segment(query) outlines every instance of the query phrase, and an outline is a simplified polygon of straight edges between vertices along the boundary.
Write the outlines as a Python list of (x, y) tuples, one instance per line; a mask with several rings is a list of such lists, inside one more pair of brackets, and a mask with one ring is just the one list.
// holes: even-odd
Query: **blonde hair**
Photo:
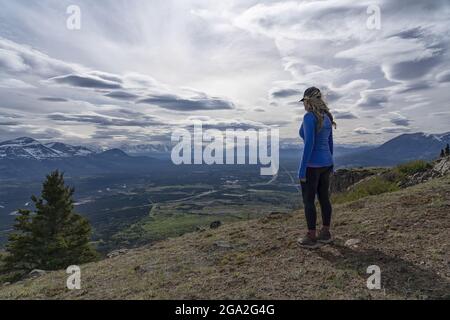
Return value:
[(305, 107), (306, 111), (314, 113), (318, 122), (317, 129), (318, 132), (322, 129), (324, 120), (324, 113), (327, 114), (331, 121), (333, 126), (337, 129), (337, 125), (332, 114), (331, 113), (326, 103), (322, 98), (320, 90), (318, 93), (310, 97), (304, 97)]

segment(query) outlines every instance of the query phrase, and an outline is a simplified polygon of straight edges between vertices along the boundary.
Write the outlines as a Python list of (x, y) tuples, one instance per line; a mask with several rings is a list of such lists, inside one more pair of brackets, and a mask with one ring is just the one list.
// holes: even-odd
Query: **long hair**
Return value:
[(313, 112), (318, 122), (317, 128), (317, 132), (321, 130), (323, 126), (324, 118), (325, 113), (330, 119), (334, 127), (337, 128), (337, 125), (332, 114), (331, 113), (326, 103), (322, 98), (320, 90), (318, 93), (313, 95), (309, 97), (304, 98), (305, 105), (305, 109), (309, 112)]

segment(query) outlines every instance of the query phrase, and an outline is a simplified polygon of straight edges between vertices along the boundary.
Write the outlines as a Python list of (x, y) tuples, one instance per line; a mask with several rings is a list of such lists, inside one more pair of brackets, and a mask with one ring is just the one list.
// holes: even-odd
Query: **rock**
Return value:
[(2, 285), (4, 286), (8, 286), (12, 283), (9, 282), (6, 282)]
[(152, 264), (147, 264), (145, 265), (141, 265), (137, 266), (134, 268), (135, 272), (142, 274), (148, 272), (152, 271), (156, 269), (156, 265)]
[(281, 212), (275, 211), (273, 212), (272, 212), (268, 215), (267, 216), (268, 219), (281, 219), (288, 216), (288, 214)]
[(35, 269), (31, 271), (27, 276), (27, 278), (37, 278), (42, 276), (46, 274), (47, 272), (43, 270), (37, 269)]
[(111, 259), (112, 258), (122, 255), (123, 255), (129, 252), (129, 250), (127, 249), (121, 249), (113, 251), (111, 253), (107, 254), (107, 258)]
[(224, 241), (218, 241), (214, 243), (214, 246), (217, 248), (228, 249), (232, 249), (233, 247), (233, 245), (228, 242)]
[(404, 188), (425, 182), (429, 180), (447, 175), (450, 171), (450, 156), (445, 156), (434, 161), (430, 163), (430, 165), (426, 168), (413, 174), (408, 176), (397, 184), (399, 187)]
[(350, 239), (345, 242), (345, 246), (350, 247), (354, 246), (360, 243), (362, 241), (359, 239)]
[(343, 192), (347, 190), (350, 186), (354, 185), (364, 179), (371, 176), (372, 176), (378, 173), (372, 169), (360, 168), (355, 168), (351, 169), (339, 169), (331, 176), (330, 187), (332, 193), (339, 192)]
[(202, 227), (198, 226), (196, 228), (197, 233), (198, 232), (202, 232), (206, 231), (206, 229)]
[(219, 228), (222, 224), (221, 221), (215, 221), (211, 223), (210, 226), (211, 229), (215, 229)]

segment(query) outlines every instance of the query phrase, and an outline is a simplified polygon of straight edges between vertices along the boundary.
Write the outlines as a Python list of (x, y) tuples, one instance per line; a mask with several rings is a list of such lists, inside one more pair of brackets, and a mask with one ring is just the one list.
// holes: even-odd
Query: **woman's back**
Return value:
[(307, 112), (304, 117), (302, 125), (300, 129), (300, 135), (305, 142), (304, 153), (300, 169), (299, 176), (304, 176), (307, 167), (321, 167), (333, 165), (333, 146), (332, 123), (329, 117), (325, 114), (323, 114), (324, 119), (322, 128), (318, 132), (316, 129), (318, 122), (316, 116), (311, 112)]

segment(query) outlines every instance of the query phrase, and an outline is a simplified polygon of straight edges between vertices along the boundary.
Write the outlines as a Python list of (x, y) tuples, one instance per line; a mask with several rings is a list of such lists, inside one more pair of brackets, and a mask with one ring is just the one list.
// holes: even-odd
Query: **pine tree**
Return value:
[(445, 156), (449, 156), (450, 154), (450, 148), (449, 144), (447, 144), (445, 150)]
[(440, 155), (440, 159), (441, 158), (445, 157), (445, 153), (444, 149), (441, 149)]
[(36, 209), (34, 213), (28, 210), (20, 210), (14, 227), (15, 232), (10, 235), (7, 247), (6, 268), (10, 270), (20, 270), (25, 272), (34, 269), (55, 270), (65, 268), (71, 265), (89, 262), (96, 259), (97, 254), (90, 244), (91, 228), (89, 222), (81, 216), (75, 213), (72, 197), (75, 189), (65, 186), (63, 174), (56, 171), (51, 173), (43, 184), (42, 194), (40, 198), (33, 196), (32, 200)]

